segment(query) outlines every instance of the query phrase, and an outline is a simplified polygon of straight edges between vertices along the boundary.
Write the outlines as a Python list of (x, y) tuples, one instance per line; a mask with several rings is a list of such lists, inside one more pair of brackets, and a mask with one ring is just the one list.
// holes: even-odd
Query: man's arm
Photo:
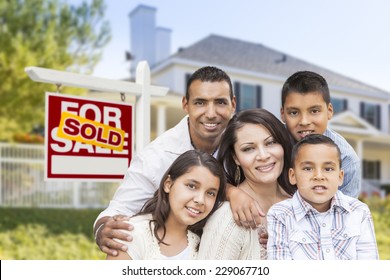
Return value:
[(227, 194), (227, 198), (230, 203), (231, 208), (235, 222), (240, 226), (248, 228), (250, 227), (254, 229), (261, 223), (261, 217), (265, 217), (265, 215), (257, 201), (250, 196), (246, 193), (233, 185), (227, 184), (227, 188), (226, 192)]
[(121, 252), (120, 251), (127, 252), (127, 246), (121, 243), (114, 241), (113, 238), (120, 239), (126, 241), (132, 241), (132, 236), (123, 232), (119, 229), (133, 230), (133, 226), (125, 221), (128, 221), (129, 217), (125, 216), (118, 215), (111, 217), (107, 216), (103, 217), (96, 221), (94, 228), (94, 232), (95, 240), (100, 249), (108, 255), (114, 256), (118, 256)]

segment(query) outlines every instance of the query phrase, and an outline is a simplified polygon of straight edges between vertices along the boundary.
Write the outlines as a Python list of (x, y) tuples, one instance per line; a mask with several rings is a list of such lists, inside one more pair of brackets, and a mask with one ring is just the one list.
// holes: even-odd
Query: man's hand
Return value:
[(116, 256), (119, 254), (118, 250), (126, 252), (127, 250), (127, 246), (121, 243), (114, 241), (113, 238), (116, 238), (125, 241), (132, 241), (132, 236), (121, 231), (120, 229), (129, 230), (133, 230), (133, 226), (128, 223), (129, 217), (122, 215), (116, 215), (112, 217), (104, 217), (98, 220), (95, 226), (94, 234), (96, 242), (99, 247), (101, 251), (109, 255)]
[(235, 222), (240, 226), (255, 229), (261, 222), (261, 218), (266, 216), (265, 215), (257, 201), (250, 196), (246, 193), (238, 188), (228, 184), (227, 189), (227, 197), (230, 203), (231, 208)]

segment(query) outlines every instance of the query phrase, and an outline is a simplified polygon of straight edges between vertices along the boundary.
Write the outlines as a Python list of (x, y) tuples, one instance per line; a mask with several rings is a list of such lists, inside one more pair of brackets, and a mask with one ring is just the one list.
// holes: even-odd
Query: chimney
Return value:
[(171, 35), (171, 30), (167, 28), (156, 27), (156, 16), (157, 8), (152, 7), (141, 4), (129, 13), (130, 23), (130, 45), (132, 57), (130, 70), (133, 77), (137, 66), (140, 61), (145, 60), (147, 61), (150, 67), (152, 67), (157, 63), (170, 55)]

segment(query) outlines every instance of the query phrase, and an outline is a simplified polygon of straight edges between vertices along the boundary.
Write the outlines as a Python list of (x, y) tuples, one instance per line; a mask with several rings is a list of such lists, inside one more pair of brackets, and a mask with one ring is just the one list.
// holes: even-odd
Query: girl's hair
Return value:
[[(169, 176), (173, 183), (174, 183), (177, 178), (190, 171), (194, 166), (202, 166), (206, 168), (214, 175), (220, 179), (219, 188), (215, 203), (211, 211), (207, 217), (193, 225), (188, 226), (188, 230), (190, 230), (201, 237), (205, 223), (209, 217), (220, 205), (222, 201), (226, 200), (226, 195), (225, 191), (226, 181), (222, 167), (220, 165), (216, 159), (207, 153), (197, 150), (189, 150), (181, 155), (173, 162), (164, 175), (160, 183), (159, 189), (155, 192), (153, 197), (147, 201), (141, 210), (137, 215), (144, 214), (152, 214), (152, 219), (150, 222), (150, 226), (154, 223), (154, 229), (153, 233), (159, 242), (165, 244), (163, 241), (166, 233), (165, 221), (166, 222), (171, 209), (170, 207), (168, 195), (164, 190), (164, 183)], [(157, 233), (160, 228), (164, 231), (161, 239)]]
[(239, 183), (235, 181), (235, 175), (237, 168), (234, 158), (235, 153), (234, 146), (237, 140), (237, 130), (248, 124), (254, 124), (263, 126), (270, 132), (275, 141), (283, 147), (284, 153), (284, 165), (281, 173), (277, 180), (279, 185), (282, 187), (285, 192), (291, 195), (296, 191), (296, 187), (290, 184), (288, 177), (288, 171), (290, 162), (292, 147), (287, 131), (287, 130), (281, 121), (268, 111), (264, 109), (247, 109), (249, 110), (244, 110), (236, 114), (229, 122), (221, 138), (221, 142), (218, 154), (218, 159), (222, 166), (224, 166), (225, 173), (228, 183), (235, 185), (241, 183), (245, 180), (245, 176), (240, 165), (239, 167), (241, 175)]

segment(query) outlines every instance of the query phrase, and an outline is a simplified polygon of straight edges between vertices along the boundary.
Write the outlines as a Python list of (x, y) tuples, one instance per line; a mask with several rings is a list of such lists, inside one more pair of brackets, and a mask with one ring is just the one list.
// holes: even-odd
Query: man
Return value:
[[(131, 241), (132, 237), (123, 233), (120, 229), (132, 230), (132, 226), (124, 222), (128, 217), (137, 213), (156, 190), (164, 173), (175, 159), (184, 152), (193, 149), (198, 149), (216, 155), (221, 135), (234, 112), (236, 107), (236, 100), (233, 94), (231, 80), (225, 72), (215, 67), (207, 66), (196, 70), (187, 82), (186, 94), (182, 100), (182, 108), (188, 115), (181, 120), (177, 125), (164, 133), (144, 148), (142, 152), (135, 155), (126, 174), (123, 182), (116, 192), (107, 209), (98, 216), (94, 226), (95, 239), (101, 250), (106, 253), (115, 256), (118, 250), (126, 251), (126, 246), (113, 240), (115, 238)], [(238, 208), (241, 214), (236, 216), (243, 220), (256, 219), (258, 215), (254, 214), (258, 208), (252, 201), (244, 207), (241, 199)], [(228, 197), (234, 197), (237, 202), (240, 198), (240, 194), (237, 190), (233, 190)], [(252, 214), (254, 218), (244, 218), (251, 217)]]

